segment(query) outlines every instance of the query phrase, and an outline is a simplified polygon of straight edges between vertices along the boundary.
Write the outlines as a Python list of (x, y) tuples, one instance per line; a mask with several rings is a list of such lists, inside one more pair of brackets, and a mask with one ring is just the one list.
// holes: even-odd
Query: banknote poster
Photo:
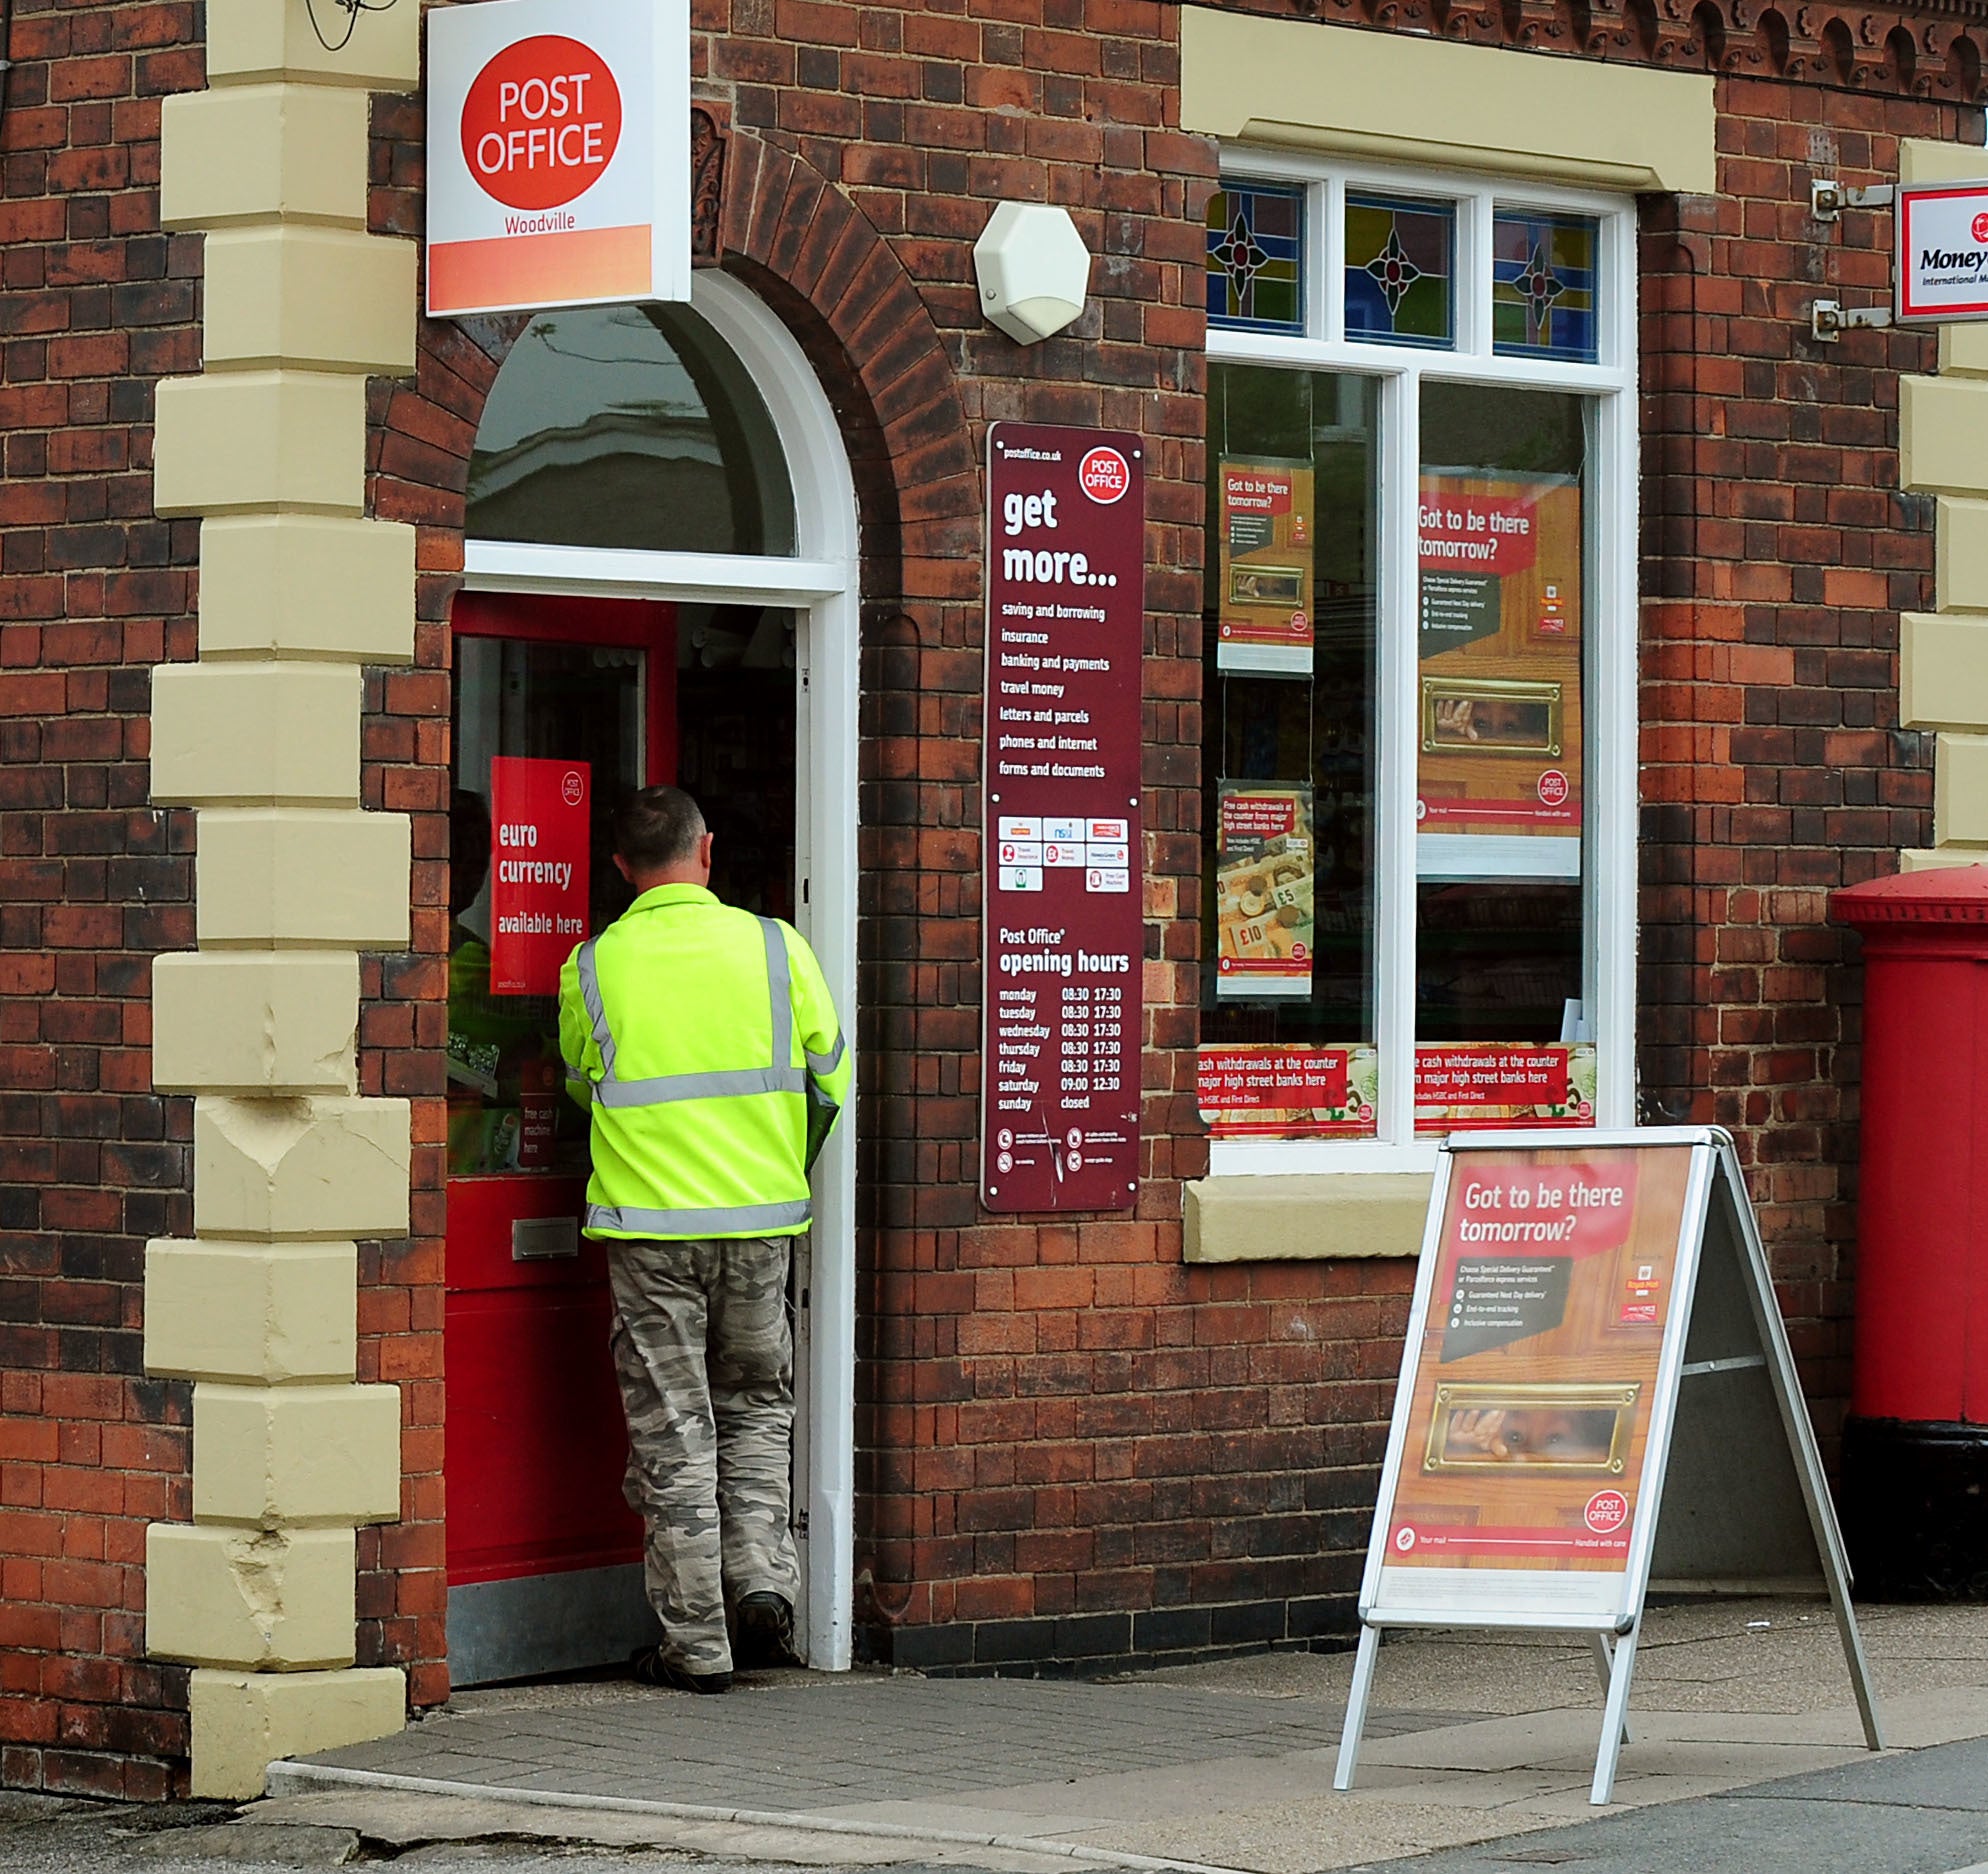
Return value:
[(1312, 787), (1303, 783), (1221, 781), (1218, 786), (1216, 886), (1218, 948), (1216, 970), (1217, 999), (1304, 998), (1311, 996), (1314, 949), (1315, 852)]

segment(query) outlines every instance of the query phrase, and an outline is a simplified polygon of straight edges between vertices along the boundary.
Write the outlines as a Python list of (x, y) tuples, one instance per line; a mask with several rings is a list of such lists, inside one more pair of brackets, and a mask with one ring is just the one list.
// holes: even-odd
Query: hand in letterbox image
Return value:
[(1438, 1435), (1444, 1462), (1483, 1460), (1492, 1462), (1536, 1465), (1607, 1464), (1614, 1440), (1617, 1414), (1606, 1410), (1571, 1410), (1560, 1408), (1452, 1410)]
[(1429, 1474), (1496, 1466), (1552, 1471), (1582, 1470), (1620, 1474), (1630, 1441), (1642, 1385), (1577, 1382), (1515, 1382), (1503, 1385), (1447, 1382), (1435, 1387), (1422, 1470)]

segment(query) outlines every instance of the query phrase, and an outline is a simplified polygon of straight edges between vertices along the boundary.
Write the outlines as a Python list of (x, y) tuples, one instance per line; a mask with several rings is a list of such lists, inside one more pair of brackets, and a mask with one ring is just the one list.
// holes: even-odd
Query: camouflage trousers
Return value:
[(614, 1306), (612, 1353), (631, 1441), (623, 1494), (644, 1520), (646, 1592), (665, 1629), (662, 1656), (694, 1673), (731, 1670), (726, 1610), (746, 1594), (770, 1590), (793, 1604), (798, 1600), (798, 1564), (790, 1517), (794, 1409), (792, 1340), (787, 1307), (791, 1238), (613, 1242), (607, 1256)]

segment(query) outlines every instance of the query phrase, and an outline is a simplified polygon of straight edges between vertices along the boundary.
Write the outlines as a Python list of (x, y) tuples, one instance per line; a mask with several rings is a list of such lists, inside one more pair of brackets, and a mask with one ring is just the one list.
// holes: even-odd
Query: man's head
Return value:
[(701, 811), (690, 795), (673, 786), (661, 785), (643, 789), (629, 796), (614, 818), (615, 865), (638, 892), (669, 884), (709, 885), (712, 840)]

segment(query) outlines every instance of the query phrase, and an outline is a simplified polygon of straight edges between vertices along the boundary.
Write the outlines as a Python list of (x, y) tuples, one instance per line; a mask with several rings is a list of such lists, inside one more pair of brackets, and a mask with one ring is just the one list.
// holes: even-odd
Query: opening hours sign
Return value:
[(1143, 448), (1134, 435), (1000, 422), (989, 429), (985, 765), (982, 1203), (994, 1211), (1107, 1210), (1131, 1207), (1137, 1191), (1144, 956), (1140, 792), (1144, 537)]

